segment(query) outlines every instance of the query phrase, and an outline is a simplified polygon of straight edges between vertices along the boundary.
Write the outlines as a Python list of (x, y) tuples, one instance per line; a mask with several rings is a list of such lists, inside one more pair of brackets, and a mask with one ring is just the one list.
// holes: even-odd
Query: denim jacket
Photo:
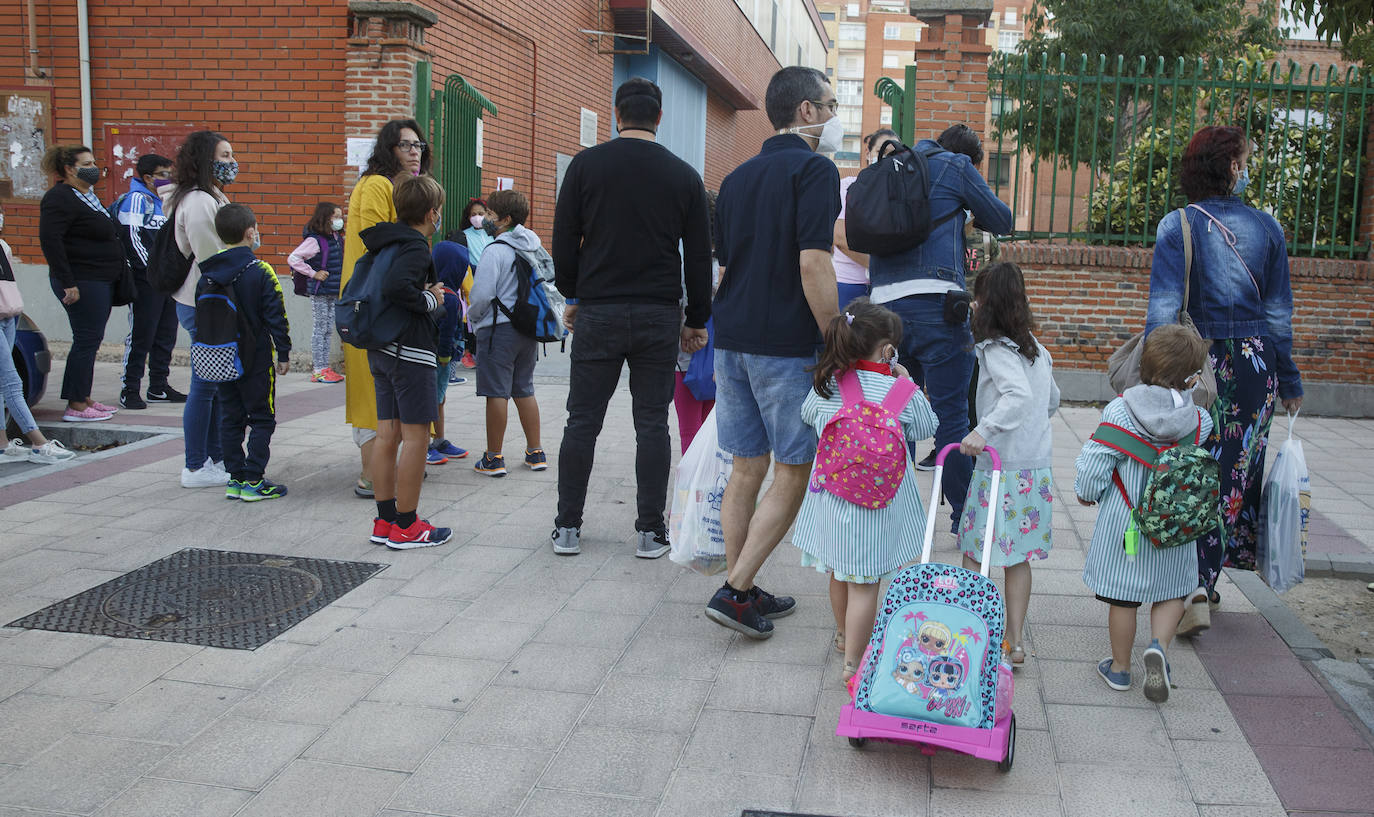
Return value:
[(967, 209), (973, 213), (977, 227), (1002, 236), (1011, 232), (1013, 221), (1010, 208), (998, 199), (967, 156), (943, 150), (934, 140), (921, 140), (914, 149), (922, 152), (939, 151), (928, 157), (931, 180), (930, 200), (932, 220), (936, 225), (925, 242), (908, 251), (889, 256), (871, 255), (869, 261), (870, 283), (875, 287), (922, 278), (938, 278), (955, 283), (961, 288), (966, 288), (964, 226), (960, 211)]
[[(1224, 231), (1193, 206), (1187, 210), (1193, 245), (1193, 260), (1187, 310), (1202, 337), (1210, 339), (1261, 337), (1274, 348), (1277, 367), (1279, 396), (1284, 399), (1303, 395), (1300, 375), (1292, 358), (1292, 297), (1286, 241), (1279, 223), (1272, 216), (1244, 204), (1239, 197), (1227, 195), (1195, 202), (1234, 234), (1235, 250), (1229, 245)], [(1146, 331), (1175, 322), (1182, 303), (1184, 261), (1181, 226), (1177, 209), (1165, 215), (1158, 225), (1152, 264)]]

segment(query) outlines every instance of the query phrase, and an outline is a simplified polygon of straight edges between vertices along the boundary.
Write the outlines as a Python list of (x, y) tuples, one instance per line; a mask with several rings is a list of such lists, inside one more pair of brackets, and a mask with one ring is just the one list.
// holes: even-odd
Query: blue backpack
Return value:
[[(517, 285), (516, 299), (512, 308), (507, 308), (496, 296), (492, 300), (493, 309), (506, 316), (516, 331), (541, 342), (550, 342), (564, 339), (564, 329), (545, 288), (546, 281), (523, 254), (515, 251), (515, 269)], [(496, 325), (496, 315), (493, 311), (492, 326)]]
[(245, 266), (227, 285), (204, 277), (202, 287), (196, 298), (195, 312), (196, 332), (190, 347), (190, 356), (194, 375), (202, 380), (212, 382), (231, 382), (243, 377), (245, 369), (240, 347), (245, 321), (236, 301), (235, 284), (244, 271), (260, 262), (256, 260)]
[(400, 246), (392, 243), (377, 253), (366, 253), (355, 265), (352, 276), (341, 292), (335, 315), (336, 327), (342, 341), (360, 349), (375, 350), (383, 348), (396, 341), (407, 326), (409, 315), (406, 310), (384, 298), (382, 294), (383, 284)]

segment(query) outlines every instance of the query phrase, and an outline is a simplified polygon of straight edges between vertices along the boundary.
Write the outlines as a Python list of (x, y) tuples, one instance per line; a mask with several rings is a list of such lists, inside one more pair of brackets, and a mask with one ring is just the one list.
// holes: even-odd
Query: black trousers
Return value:
[(136, 273), (137, 297), (130, 305), (130, 331), (125, 340), (124, 372), (122, 386), (124, 390), (136, 393), (140, 390), (146, 361), (149, 391), (159, 391), (167, 385), (172, 354), (177, 338), (178, 323), (173, 299), (168, 295), (159, 292), (140, 275)]
[[(76, 280), (76, 285), (79, 291), (79, 299), (73, 304), (64, 306), (72, 333), (72, 341), (65, 367), (60, 398), (72, 402), (83, 402), (91, 398), (94, 365), (111, 311), (115, 283), (111, 281)], [(64, 288), (54, 279), (50, 278), (50, 284), (56, 296), (61, 299)]]
[[(221, 423), (219, 431), (224, 457), (224, 465), (233, 480), (255, 482), (263, 478), (270, 455), (270, 441), (275, 428), (275, 372), (270, 362), (264, 367), (258, 366), (238, 380), (218, 384)], [(247, 433), (246, 455), (244, 447), (245, 429)]]
[(664, 515), (671, 464), (668, 412), (675, 385), (674, 374), (679, 344), (681, 311), (678, 306), (642, 304), (582, 305), (577, 312), (572, 342), (568, 418), (559, 454), (557, 527), (580, 527), (596, 445), (609, 400), (617, 388), (623, 364), (628, 363), (636, 446), (637, 510), (636, 531), (664, 531)]

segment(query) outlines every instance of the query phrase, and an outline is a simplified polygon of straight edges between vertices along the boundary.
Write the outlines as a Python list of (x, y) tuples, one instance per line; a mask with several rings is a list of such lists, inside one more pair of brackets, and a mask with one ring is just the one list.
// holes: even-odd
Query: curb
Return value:
[(1257, 610), (1283, 640), (1300, 661), (1315, 661), (1325, 658), (1334, 658), (1332, 651), (1317, 637), (1258, 575), (1252, 571), (1227, 569), (1227, 574)]
[(1319, 555), (1309, 555), (1305, 560), (1305, 576), (1356, 579), (1374, 582), (1374, 554), (1321, 554)]

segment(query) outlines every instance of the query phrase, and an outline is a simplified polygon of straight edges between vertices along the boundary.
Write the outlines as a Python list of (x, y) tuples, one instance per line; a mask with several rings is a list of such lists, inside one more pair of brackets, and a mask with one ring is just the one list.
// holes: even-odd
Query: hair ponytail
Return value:
[(864, 296), (853, 300), (823, 328), (825, 348), (813, 370), (813, 388), (823, 399), (833, 397), (830, 381), (844, 371), (853, 367), (857, 361), (867, 358), (879, 344), (885, 342), (900, 346), (902, 335), (901, 320), (897, 315), (884, 307), (874, 304)]

